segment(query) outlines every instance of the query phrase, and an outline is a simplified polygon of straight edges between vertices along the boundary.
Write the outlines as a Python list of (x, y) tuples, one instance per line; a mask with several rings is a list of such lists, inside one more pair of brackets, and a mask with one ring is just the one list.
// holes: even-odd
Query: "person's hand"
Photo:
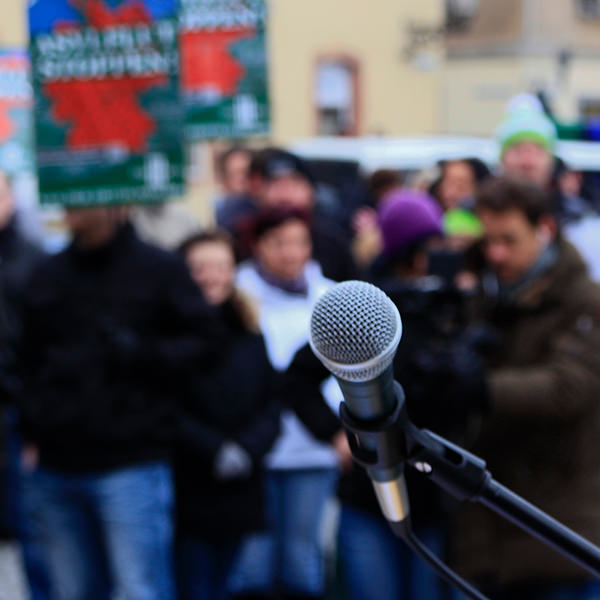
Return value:
[(332, 440), (332, 445), (337, 455), (342, 471), (347, 471), (351, 468), (353, 463), (351, 450), (346, 436), (345, 431), (341, 430), (336, 434)]
[(21, 453), (21, 463), (22, 467), (25, 472), (30, 472), (35, 471), (39, 463), (39, 453), (38, 449), (35, 445), (27, 444), (23, 446)]
[(220, 480), (227, 480), (241, 478), (246, 478), (250, 476), (253, 468), (252, 459), (248, 452), (239, 444), (231, 440), (227, 440), (222, 444), (217, 452), (214, 462), (213, 468), (215, 477)]
[(377, 212), (373, 209), (369, 207), (361, 207), (356, 212), (353, 217), (352, 223), (354, 231), (357, 233), (362, 233), (366, 231), (374, 230), (378, 229)]

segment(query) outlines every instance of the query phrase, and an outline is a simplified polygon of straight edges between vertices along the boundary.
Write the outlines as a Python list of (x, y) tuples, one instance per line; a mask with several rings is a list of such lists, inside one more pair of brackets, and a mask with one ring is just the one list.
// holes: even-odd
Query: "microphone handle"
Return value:
[[(381, 375), (377, 381), (359, 385), (347, 382), (344, 391), (345, 400), (340, 406), (340, 417), (346, 433), (354, 461), (365, 468), (370, 478), (383, 513), (388, 521), (398, 524), (407, 520), (410, 513), (408, 496), (404, 479), (405, 454), (403, 440), (403, 425), (406, 419), (404, 404), (404, 396), (401, 386), (394, 382), (390, 372), (389, 379)], [(357, 412), (362, 413), (363, 418), (356, 416)], [(382, 413), (384, 406), (387, 413)]]
[(365, 382), (349, 381), (336, 377), (351, 416), (358, 421), (365, 421), (370, 423), (385, 419), (394, 412), (398, 401), (396, 395), (392, 364), (374, 379)]

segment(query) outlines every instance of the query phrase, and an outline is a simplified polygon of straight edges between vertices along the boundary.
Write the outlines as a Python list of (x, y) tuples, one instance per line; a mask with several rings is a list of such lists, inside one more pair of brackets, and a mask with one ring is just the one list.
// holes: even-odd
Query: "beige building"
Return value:
[(269, 0), (268, 5), (270, 13), (270, 70), (273, 107), (273, 138), (282, 142), (294, 138), (330, 133), (359, 135), (372, 134), (397, 135), (436, 132), (440, 126), (439, 101), (441, 66), (440, 44), (433, 44), (415, 58), (405, 56), (408, 29), (411, 24), (438, 28), (443, 20), (443, 3), (439, 0), (415, 0), (408, 2), (393, 0), (301, 0)]
[[(436, 28), (443, 20), (443, 0), (413, 0), (406, 2), (395, 0), (304, 0), (266, 0), (268, 10), (269, 62), (273, 116), (272, 138), (280, 142), (300, 136), (310, 136), (327, 131), (348, 134), (367, 134), (378, 133), (394, 135), (436, 131), (439, 127), (440, 44), (433, 45), (415, 57), (405, 57), (407, 30), (411, 24)], [(0, 46), (26, 45), (26, 14), (27, 0), (6, 0), (0, 3)]]
[[(411, 27), (429, 30), (438, 30), (444, 19), (444, 0), (301, 0), (266, 0), (268, 12), (269, 71), (272, 108), (272, 129), (270, 139), (256, 140), (259, 144), (270, 142), (282, 144), (294, 139), (326, 134), (341, 135), (401, 135), (438, 132), (442, 124), (440, 94), (442, 79), (442, 45), (439, 38), (414, 52), (407, 52)], [(196, 211), (207, 214), (207, 199), (214, 188), (213, 162), (217, 144), (197, 144), (191, 150), (190, 189), (189, 198)], [(6, 0), (0, 3), (0, 47), (26, 44), (26, 0)]]
[(600, 2), (591, 0), (477, 0), (469, 3), (473, 6), (473, 16), (446, 37), (446, 63), (443, 71), (442, 96), (443, 100), (441, 128), (447, 132), (489, 135), (500, 121), (506, 102), (515, 94), (521, 92), (543, 92), (556, 116), (563, 122), (574, 122), (587, 114), (600, 114)]
[(26, 31), (26, 12), (27, 0), (6, 0), (0, 4), (0, 46), (5, 47), (23, 47), (27, 42), (28, 37)]

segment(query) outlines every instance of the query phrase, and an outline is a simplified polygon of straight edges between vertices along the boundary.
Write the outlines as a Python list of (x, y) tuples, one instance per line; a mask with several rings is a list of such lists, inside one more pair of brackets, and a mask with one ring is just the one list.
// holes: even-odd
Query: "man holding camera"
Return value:
[[(562, 238), (545, 192), (536, 185), (502, 177), (484, 184), (477, 197), (476, 209), (484, 229), (482, 253), (481, 294), (474, 312), (497, 331), (499, 341), (487, 361), (488, 410), (473, 451), (487, 461), (489, 470), (498, 481), (593, 542), (600, 543), (600, 471), (598, 467), (597, 440), (600, 423), (600, 290), (588, 277), (586, 266), (576, 250)], [(567, 598), (591, 599), (589, 575), (553, 550), (482, 507), (468, 506), (459, 519), (456, 537), (458, 563), (461, 572), (478, 582), (494, 598), (550, 599), (560, 592)]]

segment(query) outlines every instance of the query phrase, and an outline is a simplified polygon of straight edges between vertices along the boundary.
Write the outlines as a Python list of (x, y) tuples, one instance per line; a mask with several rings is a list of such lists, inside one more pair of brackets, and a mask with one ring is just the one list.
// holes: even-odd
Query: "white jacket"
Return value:
[[(249, 261), (240, 265), (236, 280), (236, 286), (254, 301), (259, 311), (259, 320), (269, 358), (274, 368), (279, 371), (285, 371), (293, 359), (296, 352), (308, 342), (310, 320), (312, 309), (320, 296), (333, 286), (334, 282), (324, 277), (317, 262), (311, 261), (305, 266), (305, 276), (308, 287), (307, 297), (289, 293), (266, 282), (258, 273), (253, 262)], [(331, 467), (338, 465), (336, 454), (330, 446), (315, 439), (291, 410), (285, 410), (282, 415), (281, 432), (272, 449), (265, 459), (266, 467), (274, 469), (285, 469)], [(339, 387), (328, 382), (323, 388), (327, 396), (326, 401), (332, 409), (336, 410), (342, 398)]]

